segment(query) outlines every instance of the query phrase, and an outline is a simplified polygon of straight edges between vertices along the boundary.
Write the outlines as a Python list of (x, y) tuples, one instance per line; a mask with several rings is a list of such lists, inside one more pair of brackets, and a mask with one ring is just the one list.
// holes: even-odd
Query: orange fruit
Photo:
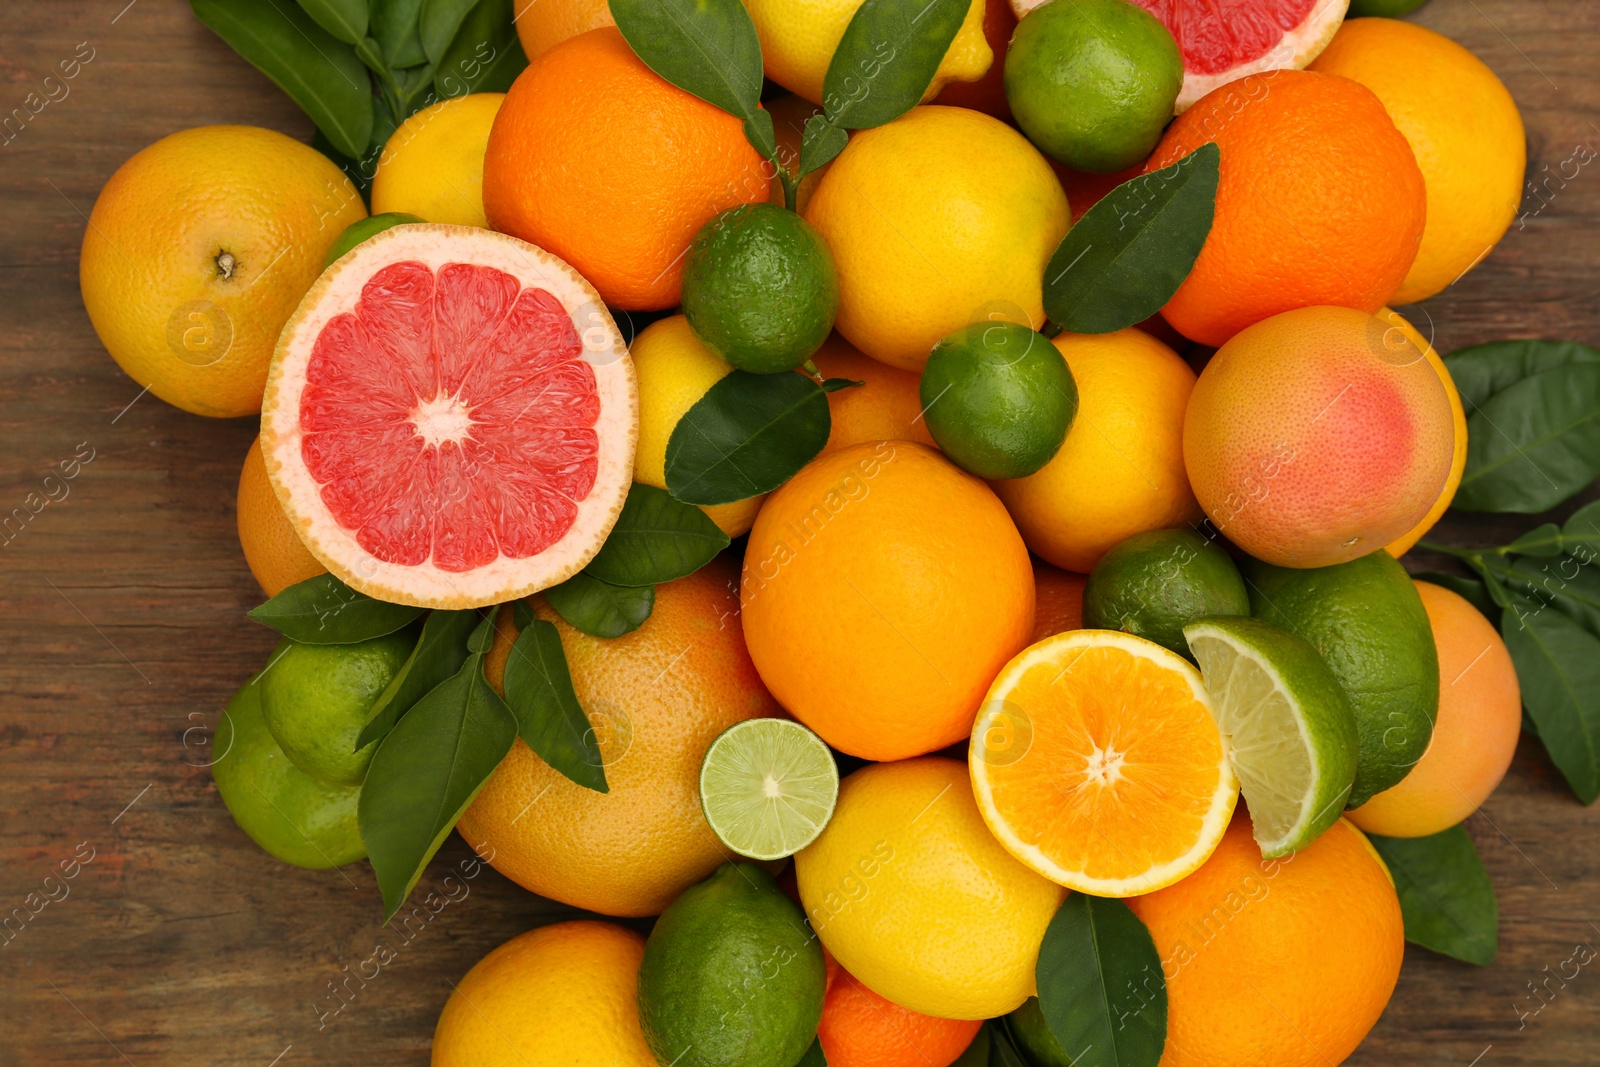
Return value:
[(1300, 568), (1329, 566), (1371, 553), (1411, 530), (1430, 510), (1448, 481), (1455, 448), (1454, 415), (1439, 374), (1411, 338), (1374, 315), (1343, 307), (1314, 307), (1281, 313), (1242, 330), (1210, 359), (1192, 392), (1183, 429), (1185, 464), (1193, 490), (1217, 530), (1249, 554), (1275, 565)]
[(531, 61), (568, 39), (597, 28), (615, 25), (607, 0), (515, 0), (514, 25), (526, 56)]
[(1470, 603), (1452, 591), (1426, 582), (1414, 581), (1430, 622), (1439, 657), (1441, 686), (1438, 711), (1430, 743), (1417, 765), (1399, 782), (1348, 813), (1348, 819), (1367, 832), (1396, 837), (1425, 837), (1457, 825), (1478, 808), (1500, 783), (1510, 765), (1521, 733), (1521, 697), (1517, 675), (1503, 640), (1493, 625)]
[(325, 155), (277, 131), (245, 126), (205, 126), (177, 132), (138, 152), (115, 172), (97, 197), (85, 232), (80, 261), (80, 285), (85, 308), (105, 348), (137, 385), (185, 411), (216, 417), (236, 417), (259, 412), (269, 364), (280, 331), (321, 271), (329, 248), (345, 228), (367, 214), (350, 180)]
[(1402, 316), (1386, 307), (1378, 312), (1378, 317), (1401, 331), (1412, 343), (1422, 350), (1444, 387), (1452, 412), (1454, 438), (1451, 464), (1446, 483), (1426, 515), (1409, 531), (1386, 546), (1387, 551), (1397, 558), (1409, 551), (1438, 521), (1451, 504), (1463, 476), (1468, 444), (1466, 417), (1460, 394), (1443, 360), (1430, 342), (1425, 338)]
[(835, 748), (870, 760), (896, 760), (944, 748), (968, 734), (979, 701), (996, 671), (1023, 646), (1032, 628), (1035, 596), (1027, 552), (1004, 508), (988, 487), (925, 446), (899, 440), (860, 444), (822, 455), (768, 497), (749, 536), (740, 591), (745, 638), (756, 666), (778, 702)]
[(534, 59), (513, 84), (495, 119), (484, 160), (484, 208), (491, 226), (530, 242), (566, 260), (596, 288), (606, 303), (634, 310), (659, 310), (679, 303), (683, 253), (700, 227), (721, 210), (768, 197), (770, 177), (735, 117), (660, 78), (640, 61), (615, 27), (603, 27), (569, 39)]
[[(535, 893), (590, 911), (623, 916), (657, 915), (686, 887), (704, 879), (727, 856), (705, 820), (698, 796), (698, 774), (706, 748), (723, 729), (745, 719), (781, 714), (752, 665), (740, 630), (735, 567), (720, 558), (691, 575), (657, 587), (654, 611), (640, 629), (616, 639), (593, 638), (570, 627), (541, 601), (532, 601), (537, 613), (557, 626), (578, 699), (588, 714), (602, 751), (609, 792), (602, 794), (577, 785), (550, 768), (519, 740), (457, 824), (462, 836), (502, 874)], [(516, 630), (504, 613), (485, 670), (498, 687)]]
[(907, 440), (937, 447), (922, 418), (922, 406), (919, 394), (919, 374), (870, 359), (835, 332), (811, 358), (824, 378), (842, 378), (866, 383), (862, 386), (843, 389), (828, 394), (831, 420), (830, 434), (824, 453), (865, 442), (885, 440)]
[(938, 1018), (910, 1010), (874, 992), (836, 964), (829, 969), (830, 979), (817, 1036), (829, 1067), (949, 1067), (971, 1043), (983, 1021), (967, 1021)]
[(1035, 643), (1061, 632), (1083, 628), (1083, 595), (1087, 579), (1085, 575), (1068, 572), (1035, 558), (1032, 562), (1035, 585), (1035, 622), (1031, 642)]
[(326, 568), (306, 548), (286, 516), (269, 480), (258, 435), (247, 453), (240, 476), (236, 499), (236, 521), (241, 544), (247, 564), (267, 597), (272, 597), (291, 585), (326, 572)]
[(1127, 901), (1150, 931), (1161, 959), (1168, 1000), (1167, 1035), (1161, 1067), (1215, 1067), (1220, 1064), (1270, 1064), (1274, 1067), (1326, 1067), (1346, 1059), (1377, 1021), (1395, 987), (1405, 946), (1399, 902), (1386, 867), (1361, 833), (1342, 818), (1307, 848), (1282, 859), (1263, 860), (1252, 836), (1248, 817), (1241, 809), (1211, 859), (1193, 875), (1165, 889)]
[(994, 835), (1022, 863), (1062, 886), (1100, 896), (1124, 897), (1161, 888), (1187, 876), (1204, 863), (1226, 830), (1240, 789), (1197, 669), (1178, 655), (1143, 638), (1108, 630), (1073, 630), (1035, 643), (1005, 666), (988, 691), (973, 728), (968, 764), (979, 809)]
[(1208, 94), (1173, 122), (1146, 166), (1148, 173), (1167, 167), (1210, 141), (1220, 146), (1222, 162), (1213, 226), (1191, 273), (1162, 313), (1183, 335), (1208, 345), (1220, 346), (1245, 327), (1280, 312), (1315, 305), (1335, 305), (1375, 313), (1396, 293), (1416, 257), (1426, 215), (1425, 188), (1414, 154), (1373, 91), (1347, 79), (1305, 71), (1281, 70), (1245, 77)]
[(1003, 80), (1004, 58), (1018, 20), (1007, 0), (986, 0), (983, 19), (983, 32), (994, 58), (986, 73), (975, 81), (951, 81), (946, 83), (931, 103), (962, 107), (983, 112), (1008, 123), (1013, 117), (1005, 94)]

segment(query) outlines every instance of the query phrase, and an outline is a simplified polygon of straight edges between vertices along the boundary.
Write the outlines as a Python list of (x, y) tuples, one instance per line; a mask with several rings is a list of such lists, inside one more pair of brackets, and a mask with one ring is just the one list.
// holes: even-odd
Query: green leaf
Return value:
[(434, 610), (426, 619), (415, 647), (401, 669), (374, 703), (354, 747), (357, 751), (387, 734), (407, 711), (434, 688), (456, 674), (468, 655), (467, 637), (480, 620), (476, 610)]
[(1019, 1050), (1018, 1043), (1010, 1031), (1004, 1018), (988, 1020), (985, 1025), (990, 1038), (986, 1056), (988, 1067), (1032, 1067), (1030, 1060)]
[(484, 678), (482, 654), (469, 656), (459, 671), (420, 700), (380, 742), (364, 781), (358, 803), (358, 824), (384, 900), (386, 921), (397, 912), (448, 833), (509, 750), (518, 730), (512, 714)]
[(1465, 471), (1452, 506), (1461, 510), (1534, 513), (1552, 508), (1585, 488), (1600, 475), (1600, 362), (1572, 362), (1523, 378), (1499, 390), (1468, 414), (1468, 452)]
[(534, 618), (519, 634), (509, 654), (505, 669), (504, 684), (506, 702), (515, 717), (519, 735), (544, 762), (577, 784), (604, 794), (608, 791), (601, 752), (593, 729), (575, 694), (558, 632), (552, 623)]
[(371, 0), (370, 32), (379, 43), (385, 58), (393, 70), (423, 65), (429, 60), (422, 46), (418, 23), (423, 0)]
[(355, 45), (366, 37), (368, 25), (368, 6), (366, 0), (298, 0), (299, 6), (321, 27), (337, 39), (347, 44)]
[(1600, 363), (1600, 350), (1577, 342), (1530, 340), (1515, 340), (1498, 342), (1461, 349), (1443, 357), (1469, 414), (1495, 395), (1521, 380), (1554, 368), (1576, 363)]
[(678, 501), (665, 491), (634, 482), (615, 526), (597, 555), (585, 569), (593, 577), (613, 585), (632, 587), (653, 586), (695, 572), (729, 544), (731, 540), (698, 507)]
[(831, 59), (823, 81), (823, 104), (830, 125), (844, 129), (865, 129), (879, 126), (898, 118), (921, 101), (966, 16), (970, 0), (867, 0), (855, 11)]
[(513, 24), (512, 0), (480, 0), (461, 22), (452, 40), (435, 63), (434, 85), (442, 97), (453, 97), (475, 92), (505, 92), (528, 63)]
[(359, 159), (368, 147), (373, 119), (371, 79), (351, 46), (335, 38), (296, 5), (285, 0), (266, 4), (256, 0), (189, 0), (198, 19), (290, 96), (341, 154)]
[(1498, 609), (1489, 595), (1482, 580), (1458, 575), (1438, 572), (1419, 572), (1412, 575), (1413, 578), (1440, 586), (1460, 595), (1491, 620), (1498, 618)]
[(1507, 554), (1520, 554), (1547, 557), (1560, 555), (1562, 548), (1562, 528), (1554, 523), (1546, 523), (1520, 536), (1504, 548), (1503, 552)]
[(1514, 592), (1540, 605), (1552, 606), (1600, 637), (1600, 572), (1572, 556), (1561, 556), (1552, 559), (1520, 558), (1513, 563), (1506, 584)]
[(992, 1020), (986, 1020), (982, 1024), (969, 1045), (949, 1067), (989, 1067), (992, 1059), (991, 1054), (994, 1033), (999, 1024)]
[(293, 585), (247, 613), (249, 617), (299, 642), (309, 644), (342, 644), (359, 642), (393, 633), (419, 617), (425, 609), (380, 601), (354, 590), (330, 574), (325, 573)]
[(569, 580), (544, 591), (544, 598), (561, 617), (578, 630), (595, 637), (615, 638), (635, 630), (648, 619), (653, 609), (655, 591), (653, 586), (627, 587), (608, 584), (586, 573), (581, 572)]
[(716, 382), (678, 422), (669, 439), (665, 459), (665, 475), (669, 492), (680, 501), (704, 505), (728, 503), (775, 490), (820, 453), (830, 435), (831, 419), (825, 393), (815, 381), (799, 373), (758, 374), (736, 369)]
[(1600, 796), (1600, 704), (1594, 697), (1600, 690), (1600, 640), (1561, 612), (1536, 607), (1529, 609), (1515, 608), (1502, 613), (1501, 631), (1515, 666), (1524, 705), (1536, 725), (1540, 737), (1552, 759), (1578, 797), (1587, 805)]
[(827, 1060), (821, 1046), (820, 1039), (814, 1039), (811, 1045), (794, 1067), (827, 1067)]
[(1600, 501), (1594, 501), (1580, 508), (1570, 516), (1562, 528), (1562, 550), (1569, 552), (1576, 552), (1581, 549), (1591, 552), (1600, 552)]
[(1435, 952), (1481, 966), (1488, 966), (1497, 954), (1498, 908), (1495, 893), (1469, 834), (1460, 826), (1422, 838), (1394, 838), (1371, 834), (1367, 836), (1384, 860), (1393, 877), (1402, 912), (1406, 939)]
[(1221, 153), (1216, 143), (1207, 143), (1166, 169), (1129, 179), (1093, 206), (1064, 237), (1046, 267), (1043, 280), (1045, 312), (1050, 321), (1076, 333), (1107, 333), (1138, 323), (1157, 313), (1171, 298), (1189, 274), (1209, 234), (1213, 221)]
[(426, 58), (437, 67), (467, 17), (482, 0), (422, 0), (418, 16), (418, 33)]
[(1040, 1007), (1050, 1031), (1079, 1067), (1156, 1067), (1164, 1048), (1167, 1019), (1167, 997), (1161, 962), (1150, 933), (1123, 901), (1075, 893), (1068, 894), (1046, 931), (1035, 970)]
[(845, 130), (830, 123), (826, 116), (817, 113), (808, 119), (803, 129), (797, 181), (821, 168), (838, 156), (848, 144), (848, 135)]

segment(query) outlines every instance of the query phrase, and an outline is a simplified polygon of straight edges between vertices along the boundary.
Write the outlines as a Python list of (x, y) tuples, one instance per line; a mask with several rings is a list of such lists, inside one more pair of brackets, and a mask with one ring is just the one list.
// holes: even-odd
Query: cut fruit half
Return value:
[(564, 261), (518, 239), (479, 228), (418, 223), (393, 227), (358, 245), (321, 274), (281, 333), (265, 390), (261, 441), (270, 479), (291, 522), (314, 556), (348, 585), (377, 599), (432, 608), (468, 608), (504, 602), (549, 587), (575, 574), (595, 555), (615, 522), (630, 486), (638, 421), (636, 381), (624, 342), (596, 291)]
[(1192, 623), (1183, 630), (1198, 663), (1250, 813), (1254, 835), (1265, 859), (1282, 856), (1308, 846), (1341, 816), (1355, 775), (1358, 742), (1353, 714), (1339, 684), (1314, 647), (1299, 636), (1256, 619), (1226, 616)]
[(705, 817), (720, 841), (731, 850), (755, 860), (770, 861), (793, 855), (817, 838), (833, 814), (839, 787), (838, 769), (827, 745), (812, 731), (791, 719), (757, 718), (738, 723), (721, 733), (707, 749), (698, 780)]
[(1199, 672), (1179, 655), (1143, 638), (1106, 630), (1077, 630), (1055, 635), (1025, 649), (1002, 670), (989, 691), (974, 726), (968, 761), (976, 798), (990, 831), (1023, 863), (1054, 882), (1095, 896), (1122, 897), (1155, 891), (1200, 868), (1226, 832), (1239, 790)]

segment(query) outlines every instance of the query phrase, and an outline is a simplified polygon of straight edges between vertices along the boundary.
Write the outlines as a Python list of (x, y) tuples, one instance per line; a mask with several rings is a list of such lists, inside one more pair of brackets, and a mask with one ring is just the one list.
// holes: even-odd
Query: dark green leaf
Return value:
[(1383, 858), (1393, 876), (1402, 911), (1406, 939), (1429, 950), (1482, 966), (1490, 965), (1497, 953), (1498, 909), (1494, 891), (1471, 838), (1460, 825), (1440, 833), (1420, 838), (1393, 838), (1370, 834), (1368, 838)]
[(461, 22), (453, 39), (435, 63), (434, 84), (442, 97), (453, 97), (475, 92), (505, 92), (528, 62), (512, 22), (512, 0), (480, 0)]
[(829, 122), (828, 117), (817, 113), (808, 119), (802, 132), (802, 139), (797, 180), (805, 177), (829, 163), (847, 147), (849, 138), (845, 130)]
[(370, 31), (378, 41), (389, 66), (394, 70), (422, 65), (428, 62), (428, 57), (422, 46), (418, 23), (423, 0), (371, 0)]
[(478, 612), (471, 610), (448, 611), (437, 610), (430, 613), (423, 626), (417, 644), (399, 672), (372, 706), (369, 717), (355, 745), (355, 751), (386, 735), (406, 712), (431, 690), (456, 674), (468, 655), (467, 637), (479, 621)]
[(378, 42), (374, 38), (368, 37), (360, 40), (354, 46), (357, 56), (368, 69), (380, 78), (380, 84), (388, 85), (392, 80), (392, 76)]
[(866, 0), (856, 10), (831, 58), (823, 83), (823, 103), (830, 125), (845, 129), (868, 129), (895, 120), (920, 102), (967, 14), (970, 0)]
[(1495, 393), (1469, 412), (1467, 466), (1452, 506), (1462, 510), (1531, 513), (1547, 510), (1576, 494), (1600, 476), (1600, 362), (1570, 362), (1516, 381)]
[(601, 752), (594, 732), (574, 691), (558, 632), (552, 623), (535, 618), (517, 637), (506, 663), (504, 680), (505, 700), (515, 717), (519, 735), (543, 761), (575, 783), (605, 794), (608, 790)]
[(1512, 591), (1540, 605), (1549, 605), (1565, 614), (1594, 634), (1600, 637), (1600, 571), (1571, 556), (1562, 556), (1551, 559), (1533, 558), (1518, 558), (1511, 566), (1511, 575), (1505, 582)]
[(998, 1024), (992, 1020), (986, 1020), (980, 1027), (972, 1041), (950, 1067), (989, 1067), (991, 1060), (992, 1035)]
[(1580, 799), (1587, 805), (1600, 796), (1600, 704), (1594, 697), (1600, 690), (1600, 640), (1561, 612), (1535, 606), (1504, 611), (1500, 628), (1516, 669), (1524, 703), (1550, 756)]
[(368, 163), (347, 156), (338, 150), (319, 128), (313, 133), (312, 147), (327, 156), (346, 176), (355, 186), (362, 198), (364, 205), (370, 209), (370, 187), (375, 167), (376, 159), (375, 155), (369, 157)]
[(593, 577), (610, 584), (629, 587), (653, 586), (695, 572), (729, 544), (731, 540), (697, 507), (674, 499), (666, 491), (634, 482), (621, 514), (607, 539), (586, 570)]
[(458, 673), (425, 695), (380, 742), (364, 781), (358, 803), (358, 826), (385, 901), (385, 921), (396, 913), (445, 837), (509, 750), (518, 732), (512, 714), (483, 677), (483, 655), (468, 656)]
[(354, 590), (330, 574), (322, 574), (289, 587), (248, 613), (249, 617), (301, 643), (314, 644), (339, 644), (354, 643), (393, 633), (419, 617), (424, 609), (380, 601)]
[(1600, 501), (1594, 501), (1580, 508), (1570, 516), (1562, 528), (1562, 543), (1561, 547), (1564, 551), (1582, 556), (1586, 552), (1592, 554), (1600, 551)]
[(554, 610), (573, 627), (589, 635), (604, 638), (615, 638), (635, 630), (650, 617), (656, 593), (653, 586), (626, 587), (608, 584), (581, 571), (569, 580), (544, 591), (545, 598)]
[(1018, 1048), (1018, 1044), (1006, 1026), (1005, 1020), (988, 1020), (985, 1026), (989, 1033), (990, 1039), (986, 1057), (989, 1067), (1032, 1067), (1029, 1060)]
[(481, 0), (422, 0), (418, 16), (418, 32), (423, 50), (428, 60), (438, 68), (446, 50), (454, 40), (463, 22)]
[(667, 487), (676, 499), (695, 504), (720, 504), (749, 498), (775, 489), (821, 452), (829, 436), (831, 420), (825, 393), (816, 382), (799, 373), (758, 374), (737, 369), (716, 382), (678, 422), (669, 439), (664, 462)]
[(820, 384), (824, 393), (833, 393), (849, 388), (864, 387), (866, 383), (864, 381), (841, 378), (830, 378), (823, 380)]
[(1498, 619), (1498, 609), (1489, 595), (1482, 580), (1458, 575), (1435, 572), (1419, 572), (1412, 575), (1415, 579), (1438, 585), (1460, 595), (1491, 620)]
[(368, 24), (368, 6), (366, 0), (298, 0), (299, 5), (320, 26), (337, 39), (353, 46), (366, 37)]
[(820, 1039), (814, 1039), (811, 1045), (794, 1067), (827, 1067), (827, 1061), (821, 1046)]
[(1049, 261), (1043, 279), (1045, 312), (1050, 321), (1076, 333), (1108, 333), (1147, 319), (1167, 303), (1188, 276), (1212, 227), (1221, 154), (1216, 144), (1207, 143), (1164, 170), (1129, 179), (1093, 206), (1068, 232)]
[(189, 0), (197, 17), (240, 55), (268, 77), (295, 101), (341, 154), (358, 159), (367, 151), (373, 120), (371, 80), (351, 46), (340, 41), (312, 20), (300, 7), (285, 0), (265, 4), (255, 0)]
[(513, 618), (516, 629), (520, 631), (528, 628), (537, 617), (527, 600), (519, 600), (513, 603)]
[(1505, 553), (1548, 557), (1560, 555), (1562, 550), (1562, 528), (1554, 523), (1546, 523), (1518, 537), (1505, 548)]
[(1167, 997), (1161, 962), (1150, 933), (1123, 901), (1075, 893), (1068, 894), (1046, 931), (1035, 970), (1040, 1007), (1049, 1029), (1077, 1067), (1156, 1067), (1164, 1048), (1167, 1018)]
[(1575, 342), (1532, 340), (1515, 340), (1492, 343), (1461, 349), (1443, 357), (1469, 414), (1494, 395), (1523, 379), (1554, 368), (1574, 363), (1600, 363), (1600, 350)]
[(483, 614), (467, 636), (467, 646), (470, 653), (486, 654), (494, 643), (498, 612), (496, 608)]

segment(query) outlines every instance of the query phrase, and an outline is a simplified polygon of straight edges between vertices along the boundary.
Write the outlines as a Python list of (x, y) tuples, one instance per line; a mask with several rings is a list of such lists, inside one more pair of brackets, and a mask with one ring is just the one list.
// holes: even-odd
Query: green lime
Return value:
[(1073, 1067), (1073, 1062), (1054, 1035), (1048, 1028), (1037, 997), (1029, 997), (1021, 1006), (1007, 1016), (1007, 1021), (1011, 1035), (1033, 1067)]
[(767, 870), (750, 863), (724, 863), (706, 880), (686, 890), (661, 914), (647, 940), (638, 980), (639, 1016), (645, 1038), (660, 1063), (684, 1067), (792, 1067), (813, 1043), (821, 1015), (826, 973), (820, 944), (808, 928), (799, 906), (783, 893)]
[(709, 824), (721, 842), (737, 854), (769, 862), (792, 855), (816, 839), (833, 813), (839, 782), (837, 767), (827, 745), (807, 727), (788, 719), (760, 718), (742, 721), (724, 731), (708, 747), (700, 770), (699, 787), (702, 806)]
[(286, 642), (261, 677), (261, 705), (268, 728), (291, 761), (308, 774), (326, 781), (357, 786), (362, 780), (377, 744), (376, 740), (357, 752), (354, 745), (368, 718), (369, 710), (403, 665), (415, 645), (416, 634), (410, 629), (357, 644), (313, 645)]
[(1346, 18), (1369, 17), (1400, 17), (1421, 7), (1428, 0), (1351, 0)]
[(1151, 640), (1187, 658), (1191, 654), (1183, 633), (1185, 625), (1199, 618), (1250, 614), (1248, 595), (1236, 565), (1220, 546), (1188, 529), (1165, 529), (1136, 534), (1111, 548), (1092, 569), (1083, 593), (1083, 623), (1086, 628), (1118, 630)]
[(799, 215), (771, 203), (754, 203), (725, 210), (705, 224), (692, 241), (684, 264), (681, 303), (691, 327), (708, 349), (736, 368), (758, 373), (793, 371), (814, 353), (831, 332), (840, 296), (834, 260), (821, 235)]
[(325, 267), (329, 266), (359, 244), (381, 232), (397, 225), (425, 222), (419, 217), (405, 212), (388, 212), (369, 216), (352, 224), (342, 231), (328, 251), (325, 261)]
[(1254, 835), (1264, 858), (1280, 857), (1306, 847), (1341, 816), (1356, 772), (1358, 741), (1354, 717), (1343, 691), (1317, 650), (1301, 637), (1255, 618), (1221, 617), (1192, 623), (1183, 630), (1197, 661), (1250, 813)]
[(313, 779), (291, 763), (268, 731), (261, 709), (259, 676), (246, 683), (230, 701), (218, 725), (213, 749), (217, 756), (211, 768), (218, 791), (237, 824), (262, 848), (288, 864), (315, 869), (339, 866), (367, 856), (357, 825), (358, 787), (338, 785)]
[(1173, 37), (1157, 18), (1131, 0), (1074, 0), (1041, 4), (1026, 14), (1018, 25), (1004, 59), (1003, 76), (1006, 96), (1019, 127), (1042, 152), (1076, 170), (1105, 173), (1129, 168), (1150, 156), (1172, 116), (1184, 75), (1182, 56)]
[(1246, 567), (1254, 616), (1302, 636), (1318, 650), (1343, 689), (1355, 718), (1360, 750), (1349, 805), (1354, 808), (1403, 779), (1428, 747), (1439, 700), (1439, 663), (1427, 615), (1410, 577), (1393, 557), (1381, 550), (1348, 562), (1322, 568), (1290, 569), (1253, 561)]
[(1075, 381), (1058, 349), (1043, 335), (1023, 325), (1004, 321), (970, 323), (935, 344), (920, 378), (920, 397), (928, 430), (949, 459), (970, 472), (986, 479), (1012, 479), (1027, 476), (1044, 467), (1060, 448), (1077, 413), (1078, 395)]

